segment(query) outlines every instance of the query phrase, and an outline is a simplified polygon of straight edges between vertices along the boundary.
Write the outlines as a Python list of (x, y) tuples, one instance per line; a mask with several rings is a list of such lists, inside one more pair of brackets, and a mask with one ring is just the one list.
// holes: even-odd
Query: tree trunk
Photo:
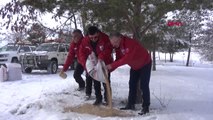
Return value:
[[(142, 92), (140, 88), (140, 81), (138, 81), (137, 90), (136, 104), (138, 104), (142, 103)], [(133, 38), (139, 41), (140, 41), (140, 31), (138, 30), (141, 30), (136, 28), (134, 32), (133, 33)]]
[(170, 62), (173, 62), (173, 58), (174, 54), (172, 53), (170, 53)]
[(153, 40), (153, 66), (152, 70), (155, 71), (156, 71), (156, 40)]
[(189, 41), (190, 43), (188, 51), (188, 55), (187, 59), (186, 66), (189, 66), (190, 59), (191, 49), (191, 43), (192, 41), (191, 40), (192, 36), (190, 31), (189, 37)]
[(166, 62), (166, 52), (165, 54), (165, 64)]
[(161, 59), (160, 58), (160, 54), (158, 50), (158, 52), (159, 62)]
[(140, 27), (136, 27), (133, 33), (133, 39), (135, 39), (139, 41), (140, 41), (141, 36), (140, 33)]
[(86, 31), (86, 23), (85, 25), (86, 21), (86, 15), (85, 14), (87, 13), (82, 12), (81, 17), (82, 29), (83, 27), (84, 34), (87, 34), (85, 33)]
[[(87, 15), (86, 11), (84, 7), (82, 7), (81, 14), (81, 21), (84, 34), (86, 34), (86, 24), (85, 24), (87, 19)], [(85, 5), (86, 4), (86, 0), (83, 0), (83, 4)]]
[(153, 63), (152, 70), (155, 71), (156, 71), (156, 56), (155, 52), (157, 51), (153, 50)]
[(191, 47), (189, 47), (188, 52), (188, 54), (186, 66), (189, 66), (190, 58), (191, 51)]
[(79, 29), (77, 27), (77, 23), (75, 15), (73, 17), (74, 21), (75, 29)]

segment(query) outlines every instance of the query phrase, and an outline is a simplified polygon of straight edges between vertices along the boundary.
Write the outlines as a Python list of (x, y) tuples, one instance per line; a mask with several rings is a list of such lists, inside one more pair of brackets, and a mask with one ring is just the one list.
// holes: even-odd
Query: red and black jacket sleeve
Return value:
[(106, 65), (107, 64), (110, 64), (113, 60), (112, 56), (112, 52), (113, 48), (108, 37), (109, 36), (104, 36), (103, 40), (104, 42), (103, 46), (104, 44), (104, 49), (98, 56), (98, 58), (104, 61)]
[(86, 36), (82, 41), (82, 42), (79, 49), (79, 58), (78, 58), (80, 63), (84, 68), (85, 70), (86, 68), (86, 61), (89, 54), (90, 53), (88, 53), (90, 48), (86, 47), (88, 46), (87, 41), (88, 43), (88, 39)]
[[(137, 49), (134, 47), (135, 46), (127, 43), (123, 43), (124, 46), (125, 44), (124, 50), (125, 48), (125, 53), (122, 57), (121, 54), (121, 52), (119, 51), (116, 52), (116, 61), (111, 64), (112, 69), (111, 71), (115, 70), (117, 67), (130, 63), (133, 58), (134, 58), (134, 54), (137, 53)], [(124, 41), (123, 41), (121, 42), (126, 42)]]
[(74, 48), (75, 48), (75, 44), (71, 42), (69, 49), (69, 51), (68, 55), (66, 59), (66, 61), (63, 67), (63, 71), (67, 71), (69, 67), (72, 63), (75, 57), (75, 53)]

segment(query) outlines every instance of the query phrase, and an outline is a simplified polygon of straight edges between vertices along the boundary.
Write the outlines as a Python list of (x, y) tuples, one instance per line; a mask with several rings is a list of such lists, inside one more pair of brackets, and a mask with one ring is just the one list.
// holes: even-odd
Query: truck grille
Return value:
[(27, 55), (29, 56), (24, 56), (24, 59), (22, 59), (22, 63), (25, 65), (33, 65), (40, 64), (40, 63), (42, 60), (43, 59), (42, 56), (37, 56), (33, 55), (35, 56), (31, 55)]
[(0, 53), (0, 58), (4, 58), (8, 56), (7, 55), (1, 54)]
[(0, 62), (4, 62), (8, 60), (6, 59), (0, 59)]
[(26, 65), (34, 65), (35, 64), (34, 57), (33, 55), (25, 55), (27, 56), (23, 56), (22, 60), (21, 58), (23, 64)]
[(25, 60), (26, 59), (34, 59), (34, 56), (26, 56)]

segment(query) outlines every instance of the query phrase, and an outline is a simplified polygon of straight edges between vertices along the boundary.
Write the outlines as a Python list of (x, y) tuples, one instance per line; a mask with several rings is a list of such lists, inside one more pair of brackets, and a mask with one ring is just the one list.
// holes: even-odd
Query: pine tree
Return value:
[[(201, 33), (200, 33), (198, 38), (197, 39), (196, 44), (196, 48), (198, 48), (198, 49), (201, 54), (206, 60), (213, 61), (213, 28), (212, 30), (213, 26), (213, 20), (211, 19), (210, 18), (209, 22), (207, 22), (205, 26), (206, 26), (206, 27), (202, 29)], [(211, 17), (211, 14), (210, 15)]]
[(35, 23), (31, 26), (30, 30), (27, 31), (29, 32), (27, 32), (29, 36), (27, 39), (33, 43), (35, 44), (39, 43), (39, 44), (44, 42), (44, 41), (46, 37), (46, 33), (45, 28), (43, 28), (40, 24), (36, 23)]

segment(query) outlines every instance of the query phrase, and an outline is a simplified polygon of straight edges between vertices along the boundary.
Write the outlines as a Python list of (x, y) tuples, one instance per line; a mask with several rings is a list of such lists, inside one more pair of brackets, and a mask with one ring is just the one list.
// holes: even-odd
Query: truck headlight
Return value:
[(10, 56), (8, 55), (10, 54), (4, 54), (1, 56), (6, 57)]

